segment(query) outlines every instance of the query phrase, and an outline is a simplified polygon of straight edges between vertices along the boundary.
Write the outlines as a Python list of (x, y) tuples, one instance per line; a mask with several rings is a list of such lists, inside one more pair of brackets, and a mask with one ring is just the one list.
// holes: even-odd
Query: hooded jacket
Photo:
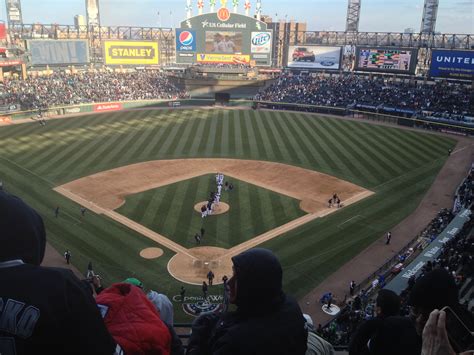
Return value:
[(171, 335), (165, 323), (160, 319), (160, 315), (155, 307), (147, 298), (145, 294), (140, 288), (127, 283), (117, 283), (104, 290), (97, 296), (96, 301), (99, 306), (106, 325), (109, 331), (126, 354), (150, 354), (169, 355), (171, 350)]
[(280, 355), (304, 355), (306, 351), (307, 337), (303, 315), (296, 301), (284, 294), (282, 290), (282, 269), (278, 260), (270, 250), (256, 248), (244, 252), (232, 258), (237, 284), (237, 296), (236, 301), (237, 311), (227, 313), (220, 317), (206, 315), (198, 318), (193, 326), (193, 331), (189, 344), (187, 354), (210, 354), (214, 355), (221, 354), (261, 355), (265, 354)]
[(0, 281), (0, 324), (3, 324), (0, 334), (0, 352), (7, 354), (30, 354), (34, 353), (57, 354), (113, 354), (115, 350), (115, 343), (105, 327), (90, 291), (86, 289), (70, 270), (55, 268), (47, 268), (39, 266), (44, 257), (46, 241), (45, 230), (42, 219), (38, 213), (18, 198), (0, 190)]

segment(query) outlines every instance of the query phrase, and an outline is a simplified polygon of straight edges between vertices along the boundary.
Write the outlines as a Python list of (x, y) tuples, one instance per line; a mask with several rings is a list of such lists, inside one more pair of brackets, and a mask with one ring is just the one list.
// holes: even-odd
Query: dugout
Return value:
[(229, 105), (231, 97), (231, 94), (229, 93), (216, 93), (215, 96), (215, 105), (221, 106), (225, 106)]

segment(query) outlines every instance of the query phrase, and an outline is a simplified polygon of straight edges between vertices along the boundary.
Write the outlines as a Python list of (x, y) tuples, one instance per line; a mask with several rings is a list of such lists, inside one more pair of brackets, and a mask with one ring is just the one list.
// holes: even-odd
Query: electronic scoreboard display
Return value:
[(358, 47), (356, 56), (357, 60), (356, 66), (356, 70), (367, 71), (385, 72), (408, 73), (412, 73), (415, 71), (417, 58), (417, 51), (413, 49), (387, 48), (368, 48)]

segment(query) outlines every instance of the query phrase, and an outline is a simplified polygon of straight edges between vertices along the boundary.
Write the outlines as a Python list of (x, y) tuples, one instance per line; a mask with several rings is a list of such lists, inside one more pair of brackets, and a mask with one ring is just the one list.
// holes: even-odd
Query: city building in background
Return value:
[(20, 0), (6, 0), (6, 4), (7, 20), (8, 26), (11, 27), (14, 25), (21, 25), (23, 22), (22, 17), (21, 4)]
[(85, 28), (86, 25), (87, 27), (87, 24), (85, 16), (81, 15), (75, 15), (74, 18), (74, 25), (76, 29)]

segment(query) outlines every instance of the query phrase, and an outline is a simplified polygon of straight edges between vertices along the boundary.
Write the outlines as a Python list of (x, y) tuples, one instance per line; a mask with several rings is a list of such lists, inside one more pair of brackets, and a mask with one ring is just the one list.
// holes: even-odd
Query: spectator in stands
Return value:
[(349, 355), (356, 355), (369, 354), (368, 342), (376, 332), (383, 322), (385, 318), (399, 315), (400, 307), (400, 298), (396, 293), (390, 290), (381, 289), (378, 293), (376, 301), (376, 317), (367, 320), (360, 325), (352, 337), (349, 348)]
[(0, 317), (3, 321), (0, 330), (0, 353), (8, 354), (113, 354), (116, 348), (116, 344), (106, 329), (95, 303), (90, 293), (69, 269), (40, 267), (45, 253), (46, 237), (43, 221), (37, 212), (16, 197), (0, 190), (0, 278), (2, 282), (0, 288)]
[(451, 307), (461, 319), (470, 329), (474, 329), (474, 320), (472, 315), (463, 307), (458, 303), (458, 291), (454, 280), (451, 274), (444, 269), (435, 269), (419, 279), (412, 288), (409, 298), (409, 303), (412, 308), (412, 314), (416, 321), (416, 329), (421, 336), (424, 327), (432, 311), (436, 309), (441, 309), (446, 306)]
[(122, 283), (117, 283), (104, 290), (97, 296), (96, 301), (100, 309), (106, 325), (115, 340), (120, 346), (126, 354), (171, 354), (172, 336), (166, 324), (160, 319), (160, 315), (156, 308), (147, 298), (143, 290), (143, 286), (141, 282), (135, 278), (131, 278)]
[(0, 84), (0, 105), (21, 104), (21, 110), (31, 110), (44, 109), (49, 107), (70, 105), (95, 102), (104, 102), (134, 100), (161, 99), (172, 99), (186, 97), (186, 93), (176, 87), (167, 76), (156, 71), (138, 71), (127, 73), (116, 73), (105, 71), (107, 72), (83, 72), (75, 74), (55, 73), (49, 76), (31, 77), (25, 80), (6, 80)]
[(306, 326), (308, 333), (307, 350), (305, 355), (333, 355), (335, 354), (333, 346), (328, 342), (316, 334), (312, 318), (307, 314), (303, 314), (306, 321)]
[(307, 74), (296, 75), (290, 74), (284, 74), (274, 84), (258, 94), (254, 99), (261, 101), (315, 105), (332, 107), (361, 109), (395, 114), (399, 113), (423, 117), (427, 116), (436, 119), (463, 121), (471, 122), (474, 112), (474, 93), (469, 85), (440, 83), (432, 84), (414, 84), (409, 82), (388, 80), (381, 78), (367, 78), (363, 76), (349, 75), (333, 75), (328, 77), (321, 75), (315, 77)]
[(297, 303), (282, 292), (282, 269), (279, 261), (271, 251), (265, 249), (255, 248), (246, 251), (232, 258), (233, 264), (233, 276), (228, 282), (230, 290), (230, 302), (236, 305), (236, 311), (224, 313), (221, 317), (214, 314), (205, 314), (196, 319), (192, 327), (192, 333), (188, 347), (187, 354), (191, 355), (202, 354), (253, 354), (298, 355), (306, 353), (307, 333), (305, 326), (305, 320)]

